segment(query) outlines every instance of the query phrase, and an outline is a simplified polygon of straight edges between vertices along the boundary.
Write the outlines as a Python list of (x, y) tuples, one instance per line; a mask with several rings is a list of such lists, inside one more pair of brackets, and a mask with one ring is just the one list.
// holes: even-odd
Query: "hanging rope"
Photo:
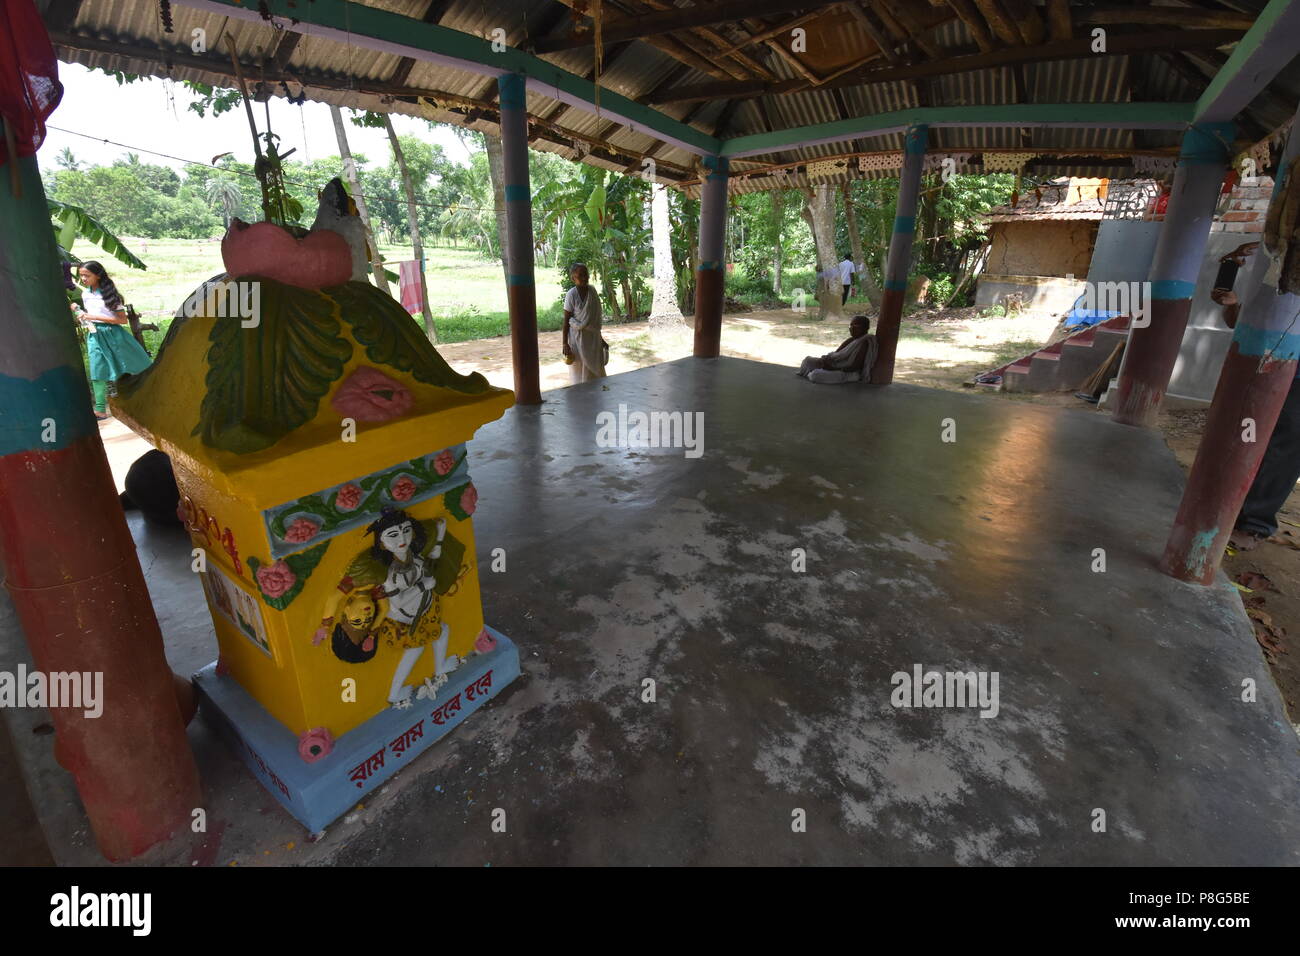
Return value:
[(602, 0), (594, 0), (593, 20), (594, 38), (594, 60), (593, 71), (594, 93), (594, 103), (596, 115), (600, 116), (600, 81), (603, 68), (602, 17)]

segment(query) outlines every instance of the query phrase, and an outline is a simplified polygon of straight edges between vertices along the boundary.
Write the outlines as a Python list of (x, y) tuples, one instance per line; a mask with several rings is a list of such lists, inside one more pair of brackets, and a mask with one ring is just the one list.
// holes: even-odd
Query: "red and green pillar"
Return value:
[[(1160, 566), (1167, 573), (1179, 579), (1205, 585), (1213, 583), (1237, 517), (1263, 457), (1281, 409), (1292, 385), (1300, 352), (1300, 332), (1294, 327), (1300, 311), (1300, 295), (1279, 292), (1277, 269), (1268, 251), (1261, 246), (1251, 261), (1250, 271), (1236, 290), (1242, 306), (1211, 405), (1202, 438)], [(1300, 153), (1300, 138), (1293, 125), (1274, 185), (1271, 203), (1278, 203), (1288, 185), (1289, 165)]]
[(507, 227), (506, 258), (507, 285), (516, 403), (521, 405), (540, 404), (539, 357), (530, 181), (528, 162), (528, 124), (526, 106), (526, 82), (523, 73), (506, 73), (498, 78)]
[(1113, 417), (1118, 423), (1149, 427), (1154, 425), (1180, 350), (1211, 225), (1229, 161), (1235, 131), (1231, 123), (1207, 123), (1190, 126), (1184, 136), (1165, 217), (1158, 239), (1147, 285), (1147, 325), (1131, 327), (1120, 376)]
[(908, 127), (905, 136), (904, 155), (895, 218), (888, 253), (880, 311), (876, 332), (878, 353), (870, 378), (872, 384), (888, 384), (892, 382), (898, 340), (914, 240), (916, 217), (924, 158), (928, 145), (928, 125), (920, 124)]
[(712, 358), (720, 356), (720, 347), (725, 281), (725, 234), (728, 193), (729, 161), (726, 157), (706, 156), (703, 163), (708, 172), (702, 186), (699, 233), (699, 262), (696, 278), (694, 353), (696, 357)]
[(24, 156), (16, 160), (22, 194), (12, 190), (9, 164), (0, 165), (0, 341), (0, 557), (5, 583), (36, 667), (44, 673), (102, 673), (103, 714), (89, 718), (81, 708), (51, 707), (58, 761), (73, 775), (100, 850), (112, 861), (129, 859), (190, 825), (193, 810), (201, 806), (199, 782), (158, 625), (97, 428), (36, 160)]

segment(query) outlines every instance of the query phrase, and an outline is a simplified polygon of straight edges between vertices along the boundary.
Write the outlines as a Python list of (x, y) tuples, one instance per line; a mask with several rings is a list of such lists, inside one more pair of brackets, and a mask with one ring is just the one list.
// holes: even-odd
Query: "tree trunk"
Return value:
[(782, 291), (782, 276), (783, 254), (782, 232), (784, 209), (784, 193), (780, 190), (772, 191), (773, 213), (775, 223), (775, 246), (773, 260), (773, 292), (779, 298)]
[(485, 133), (484, 138), (488, 161), (488, 168), (493, 194), (500, 256), (504, 275), (508, 276), (508, 268), (506, 260), (508, 233), (504, 184), (505, 175), (502, 143), (500, 137)]
[(945, 302), (941, 303), (941, 308), (947, 308), (958, 296), (974, 275), (981, 270), (987, 259), (991, 243), (987, 241), (977, 249), (970, 252), (967, 259), (967, 265), (959, 282), (955, 284), (952, 293)]
[(378, 288), (384, 292), (391, 294), (386, 276), (383, 269), (376, 236), (372, 227), (356, 166), (351, 153), (340, 108), (331, 104), (330, 109), (345, 174), (354, 201), (365, 230), (372, 269)]
[(816, 293), (820, 306), (818, 319), (834, 318), (839, 319), (845, 317), (841, 302), (842, 292), (836, 269), (838, 263), (834, 242), (834, 230), (835, 192), (831, 185), (822, 183), (810, 188), (803, 188), (804, 203), (801, 214), (808, 224), (813, 236), (817, 256), (819, 273), (825, 274), (816, 283)]
[(424, 321), (426, 333), (432, 343), (437, 344), (437, 335), (428, 300), (427, 284), (424, 273), (423, 248), (418, 221), (418, 212), (413, 184), (398, 139), (389, 114), (384, 114), (384, 121), (394, 155), (394, 159), (398, 166), (407, 200), (408, 218), (412, 241), (414, 258), (419, 264), (419, 272)]
[(844, 183), (841, 187), (845, 209), (847, 230), (850, 238), (852, 259), (854, 263), (857, 280), (873, 308), (879, 309), (882, 296), (871, 272), (867, 267), (855, 208), (852, 199), (851, 183)]
[(651, 186), (651, 205), (653, 264), (653, 297), (649, 322), (651, 329), (684, 328), (685, 323), (677, 301), (677, 280), (672, 255), (669, 219), (669, 200), (667, 187), (654, 182)]

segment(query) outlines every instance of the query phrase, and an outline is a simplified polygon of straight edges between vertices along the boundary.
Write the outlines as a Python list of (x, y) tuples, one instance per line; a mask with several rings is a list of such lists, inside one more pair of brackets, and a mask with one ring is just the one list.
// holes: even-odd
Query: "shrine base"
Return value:
[(518, 649), (507, 637), (488, 627), (497, 644), (491, 652), (466, 658), (432, 700), (412, 698), (409, 709), (388, 708), (333, 742), (332, 752), (308, 764), (299, 753), (299, 739), (273, 717), (229, 676), (218, 676), (215, 661), (194, 675), (202, 715), (232, 747), (266, 789), (312, 834), (321, 831), (447, 734), (520, 675)]

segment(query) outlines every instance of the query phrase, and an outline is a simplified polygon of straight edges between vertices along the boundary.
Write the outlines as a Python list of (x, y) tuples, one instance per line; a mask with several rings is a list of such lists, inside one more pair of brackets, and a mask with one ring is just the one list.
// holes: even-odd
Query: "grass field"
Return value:
[[(171, 316), (187, 295), (201, 282), (223, 271), (218, 240), (152, 240), (135, 238), (124, 241), (149, 267), (144, 272), (123, 266), (86, 241), (79, 241), (72, 250), (79, 258), (100, 260), (118, 286), (126, 301), (135, 307), (145, 321), (160, 325), (160, 333), (145, 333), (153, 352)], [(439, 247), (426, 248), (426, 279), (431, 307), (440, 342), (458, 342), (509, 334), (509, 321), (504, 276), (500, 263), (484, 259), (474, 250)], [(539, 330), (559, 330), (562, 319), (558, 276), (554, 269), (539, 267), (536, 274)], [(381, 252), (391, 271), (396, 272), (396, 264), (412, 257), (411, 246), (381, 245)]]

